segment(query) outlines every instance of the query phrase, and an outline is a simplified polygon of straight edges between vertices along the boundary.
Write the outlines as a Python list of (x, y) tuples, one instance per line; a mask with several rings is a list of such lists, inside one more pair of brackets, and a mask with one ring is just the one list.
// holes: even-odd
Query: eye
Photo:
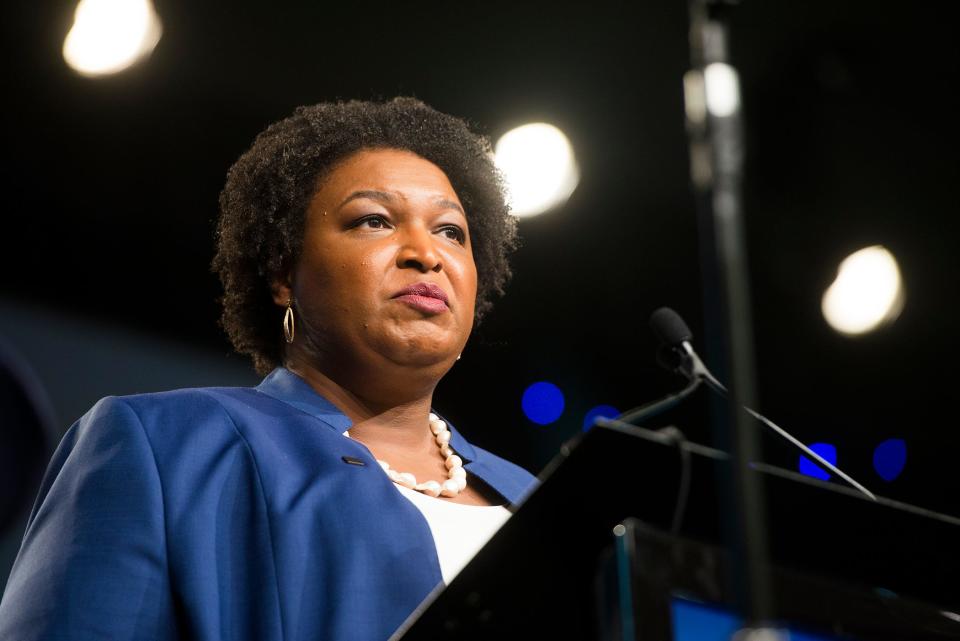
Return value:
[(465, 243), (466, 237), (465, 231), (461, 228), (455, 225), (446, 225), (440, 228), (439, 233), (450, 239), (455, 241), (462, 245)]
[(357, 219), (350, 224), (350, 228), (381, 229), (385, 229), (389, 227), (389, 223), (383, 215), (377, 214), (370, 214)]

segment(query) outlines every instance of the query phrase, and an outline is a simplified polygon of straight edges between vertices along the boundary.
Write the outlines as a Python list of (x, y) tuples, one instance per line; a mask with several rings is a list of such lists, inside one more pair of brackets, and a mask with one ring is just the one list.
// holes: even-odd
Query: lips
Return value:
[(393, 298), (425, 313), (432, 314), (442, 313), (448, 309), (448, 297), (441, 287), (430, 283), (417, 283), (408, 286), (396, 293)]

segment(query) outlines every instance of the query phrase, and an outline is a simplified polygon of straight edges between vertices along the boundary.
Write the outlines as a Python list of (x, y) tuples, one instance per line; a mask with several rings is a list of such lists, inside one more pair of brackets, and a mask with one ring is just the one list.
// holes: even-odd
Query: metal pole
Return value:
[(730, 381), (730, 401), (716, 417), (716, 434), (722, 448), (731, 450), (732, 462), (729, 477), (725, 479), (723, 512), (727, 517), (728, 546), (734, 557), (735, 590), (748, 627), (745, 633), (773, 631), (765, 628), (773, 613), (769, 573), (762, 480), (748, 469), (748, 462), (760, 460), (757, 432), (749, 417), (737, 409), (743, 405), (753, 407), (755, 394), (749, 285), (746, 247), (741, 208), (741, 188), (743, 160), (743, 141), (739, 85), (736, 70), (728, 63), (727, 30), (719, 15), (726, 8), (721, 0), (690, 0), (691, 69), (684, 77), (685, 107), (689, 134), (691, 175), (698, 206), (706, 318), (721, 348), (717, 364), (723, 378)]

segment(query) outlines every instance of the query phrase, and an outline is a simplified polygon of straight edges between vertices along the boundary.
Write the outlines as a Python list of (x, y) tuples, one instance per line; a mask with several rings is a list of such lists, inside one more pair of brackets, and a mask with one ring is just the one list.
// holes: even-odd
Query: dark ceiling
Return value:
[[(680, 384), (657, 369), (645, 318), (664, 303), (682, 311), (699, 337), (704, 334), (696, 217), (688, 183), (681, 78), (688, 64), (686, 3), (333, 3), (157, 0), (165, 34), (150, 60), (120, 75), (95, 81), (71, 74), (59, 56), (74, 2), (22, 3), (5, 8), (4, 37), (7, 47), (4, 190), (7, 230), (3, 237), (1, 297), (139, 328), (224, 354), (229, 348), (216, 327), (218, 284), (209, 271), (217, 197), (227, 169), (263, 127), (302, 104), (337, 98), (415, 95), (438, 108), (468, 118), (492, 138), (527, 120), (547, 120), (568, 132), (578, 156), (583, 180), (566, 207), (523, 224), (514, 282), (438, 393), (437, 403), (475, 440), (538, 471), (594, 405), (607, 402), (626, 410)], [(732, 56), (743, 77), (748, 146), (747, 214), (760, 406), (804, 440), (837, 443), (842, 464), (879, 492), (952, 512), (959, 483), (946, 472), (960, 443), (949, 414), (953, 392), (949, 363), (956, 357), (957, 207), (957, 41), (953, 24), (929, 5), (886, 2), (744, 2), (734, 11)], [(840, 260), (853, 250), (876, 243), (887, 245), (900, 261), (907, 287), (906, 307), (897, 324), (855, 341), (832, 333), (820, 316), (819, 301)], [(567, 393), (567, 412), (550, 427), (534, 426), (520, 413), (519, 395), (528, 383), (551, 379)], [(871, 469), (873, 446), (891, 436), (907, 439), (910, 458), (901, 479), (886, 485)], [(711, 436), (694, 410), (676, 418), (697, 441)], [(765, 440), (769, 460), (794, 466), (795, 455), (772, 439)]]

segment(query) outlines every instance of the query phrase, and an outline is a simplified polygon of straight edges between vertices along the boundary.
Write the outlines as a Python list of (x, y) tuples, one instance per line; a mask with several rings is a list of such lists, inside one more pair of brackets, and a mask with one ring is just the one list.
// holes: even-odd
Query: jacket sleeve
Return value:
[(173, 607), (168, 573), (162, 489), (155, 459), (139, 417), (123, 399), (109, 397), (101, 401), (67, 431), (48, 468), (0, 606), (0, 640), (146, 640), (175, 639)]

